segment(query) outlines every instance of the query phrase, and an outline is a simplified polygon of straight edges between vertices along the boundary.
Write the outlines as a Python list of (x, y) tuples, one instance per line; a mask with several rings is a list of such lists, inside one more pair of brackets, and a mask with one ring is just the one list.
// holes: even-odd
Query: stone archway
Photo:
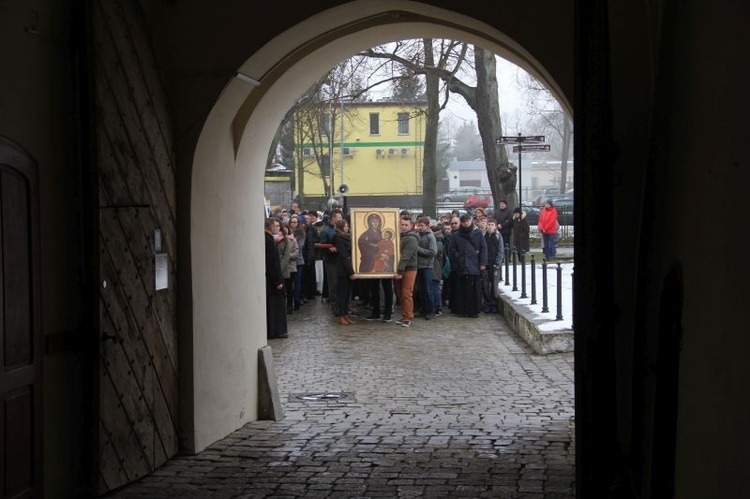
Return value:
[(183, 402), (183, 412), (188, 412), (193, 436), (185, 438), (193, 451), (198, 451), (257, 417), (257, 350), (266, 344), (262, 254), (263, 163), (269, 143), (284, 113), (298, 96), (323, 72), (360, 49), (398, 39), (422, 37), (453, 38), (480, 45), (514, 62), (545, 83), (568, 111), (572, 110), (571, 89), (565, 95), (549, 73), (521, 46), (497, 30), (474, 19), (423, 4), (396, 2), (354, 2), (327, 11), (288, 30), (249, 58), (238, 70), (238, 76), (229, 81), (204, 124), (193, 158), (191, 204), (191, 256), (193, 317), (191, 390), (192, 404)]

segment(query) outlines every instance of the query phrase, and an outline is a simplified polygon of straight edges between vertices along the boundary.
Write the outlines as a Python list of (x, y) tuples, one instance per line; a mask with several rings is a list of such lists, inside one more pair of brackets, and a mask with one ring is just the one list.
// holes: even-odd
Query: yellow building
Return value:
[[(342, 183), (348, 187), (347, 206), (400, 207), (420, 206), (423, 192), (422, 179), (426, 103), (380, 102), (359, 102), (331, 108), (331, 113), (321, 113), (313, 118), (299, 113), (295, 116), (296, 164), (297, 193), (302, 207), (319, 209), (332, 195), (339, 196)], [(327, 165), (331, 157), (332, 172)]]

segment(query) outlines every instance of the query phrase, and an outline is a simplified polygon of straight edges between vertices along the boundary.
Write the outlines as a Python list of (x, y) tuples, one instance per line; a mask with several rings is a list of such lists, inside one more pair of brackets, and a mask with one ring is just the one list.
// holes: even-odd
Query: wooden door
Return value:
[(42, 496), (42, 450), (41, 319), (39, 314), (38, 251), (38, 239), (36, 233), (38, 226), (36, 176), (36, 169), (32, 159), (9, 141), (0, 137), (0, 360), (0, 375), (0, 488), (3, 498)]
[(177, 409), (177, 367), (175, 361), (175, 339), (167, 292), (161, 293), (155, 290), (155, 273), (153, 243), (144, 226), (149, 220), (147, 207), (103, 207), (100, 211), (100, 309), (99, 418), (99, 492), (110, 490), (144, 476), (162, 464), (177, 451), (176, 425)]
[[(95, 231), (97, 263), (99, 354), (97, 378), (96, 492), (101, 493), (117, 488), (149, 473), (177, 453), (178, 386), (175, 273), (176, 237), (176, 193), (171, 131), (162, 83), (139, 3), (114, 0), (92, 2), (90, 25), (91, 43), (93, 166), (92, 176), (97, 227)], [(156, 263), (169, 277), (165, 288), (156, 286)]]
[[(143, 15), (138, 2), (103, 0), (91, 3), (90, 31), (91, 39), (92, 142), (94, 153), (91, 176), (97, 212), (96, 223), (99, 353), (96, 384), (98, 423), (96, 430), (96, 492), (103, 493), (133, 481), (154, 470), (177, 453), (177, 349), (175, 271), (176, 239), (176, 193), (171, 131), (163, 87)], [(162, 288), (156, 285), (156, 261), (168, 276), (167, 286)]]

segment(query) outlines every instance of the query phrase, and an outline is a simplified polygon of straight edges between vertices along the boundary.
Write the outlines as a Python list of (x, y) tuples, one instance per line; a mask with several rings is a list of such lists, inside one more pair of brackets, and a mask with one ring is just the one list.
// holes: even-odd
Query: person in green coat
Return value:
[(400, 246), (400, 259), (397, 266), (397, 273), (394, 279), (394, 288), (401, 307), (402, 318), (395, 323), (405, 327), (411, 327), (414, 319), (414, 308), (413, 295), (417, 272), (418, 262), (418, 237), (414, 227), (413, 221), (409, 215), (401, 215), (399, 224), (401, 233)]

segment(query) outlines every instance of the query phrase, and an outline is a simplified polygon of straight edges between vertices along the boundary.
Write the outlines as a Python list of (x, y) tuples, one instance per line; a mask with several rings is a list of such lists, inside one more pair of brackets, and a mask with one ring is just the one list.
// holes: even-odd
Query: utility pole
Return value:
[(344, 103), (343, 98), (340, 97), (340, 115), (341, 120), (340, 129), (340, 164), (341, 170), (340, 174), (341, 178), (341, 184), (345, 184), (344, 169)]
[(330, 198), (333, 199), (334, 197), (334, 184), (335, 186), (334, 177), (333, 152), (333, 106), (331, 105), (329, 109), (328, 124), (329, 153), (330, 173)]

